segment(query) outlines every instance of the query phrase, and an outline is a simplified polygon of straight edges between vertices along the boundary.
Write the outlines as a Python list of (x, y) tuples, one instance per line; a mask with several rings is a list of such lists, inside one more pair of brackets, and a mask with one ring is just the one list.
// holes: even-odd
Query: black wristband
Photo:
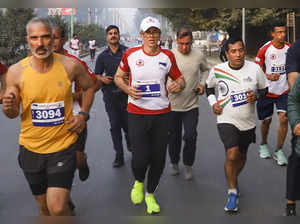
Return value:
[(77, 114), (80, 114), (84, 116), (84, 120), (87, 121), (91, 118), (90, 117), (89, 113), (88, 113), (81, 111)]

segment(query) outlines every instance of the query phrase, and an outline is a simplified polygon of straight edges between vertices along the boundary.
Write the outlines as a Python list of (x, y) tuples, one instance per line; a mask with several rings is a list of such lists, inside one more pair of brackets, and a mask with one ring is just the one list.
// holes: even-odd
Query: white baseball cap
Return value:
[(158, 19), (151, 17), (147, 17), (143, 19), (140, 26), (140, 30), (144, 32), (148, 30), (151, 27), (155, 27), (159, 29), (159, 30), (161, 29), (160, 25), (160, 21), (159, 23)]

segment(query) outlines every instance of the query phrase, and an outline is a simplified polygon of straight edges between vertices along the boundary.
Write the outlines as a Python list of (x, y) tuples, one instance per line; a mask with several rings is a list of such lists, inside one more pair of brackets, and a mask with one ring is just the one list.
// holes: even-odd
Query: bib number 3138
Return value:
[(32, 121), (34, 126), (55, 126), (64, 123), (64, 101), (58, 101), (60, 102), (50, 103), (32, 103), (31, 105), (32, 117)]

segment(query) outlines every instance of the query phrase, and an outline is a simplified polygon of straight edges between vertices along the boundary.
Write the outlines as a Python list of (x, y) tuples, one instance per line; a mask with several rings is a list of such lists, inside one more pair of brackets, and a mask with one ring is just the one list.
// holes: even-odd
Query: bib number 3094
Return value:
[(63, 100), (58, 102), (52, 103), (32, 103), (31, 105), (32, 117), (32, 121), (34, 126), (55, 126), (64, 123), (64, 104)]

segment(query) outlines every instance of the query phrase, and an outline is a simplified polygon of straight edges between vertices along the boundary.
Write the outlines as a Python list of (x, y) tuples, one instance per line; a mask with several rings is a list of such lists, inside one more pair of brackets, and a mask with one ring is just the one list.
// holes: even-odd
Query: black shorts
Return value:
[(18, 158), (19, 164), (23, 171), (24, 175), (28, 182), (33, 195), (38, 195), (45, 194), (48, 187), (54, 187), (65, 188), (70, 190), (72, 185), (75, 169), (76, 171), (76, 149), (75, 151), (76, 142), (68, 148), (62, 151), (54, 153), (46, 154), (41, 154), (32, 152), (26, 149), (24, 146), (20, 145), (20, 149)]
[(245, 131), (241, 131), (236, 127), (232, 124), (226, 123), (219, 123), (221, 124), (217, 124), (217, 126), (220, 138), (224, 145), (226, 151), (231, 148), (234, 147), (238, 146), (241, 152), (246, 153), (247, 153), (248, 148), (251, 143), (255, 143), (256, 141), (255, 127), (251, 129)]
[(78, 138), (76, 142), (76, 150), (82, 152), (84, 152), (87, 138), (87, 128), (88, 127), (84, 128), (82, 132), (79, 135), (78, 133)]

